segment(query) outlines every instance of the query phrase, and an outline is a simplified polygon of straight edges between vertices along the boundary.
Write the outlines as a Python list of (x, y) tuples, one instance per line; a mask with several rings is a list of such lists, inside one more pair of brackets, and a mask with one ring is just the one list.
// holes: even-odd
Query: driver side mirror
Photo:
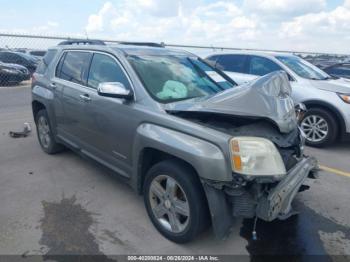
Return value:
[(125, 85), (119, 82), (106, 82), (104, 83), (100, 83), (98, 86), (97, 91), (100, 96), (110, 97), (117, 98), (131, 99), (133, 96), (133, 92), (129, 89), (124, 86)]

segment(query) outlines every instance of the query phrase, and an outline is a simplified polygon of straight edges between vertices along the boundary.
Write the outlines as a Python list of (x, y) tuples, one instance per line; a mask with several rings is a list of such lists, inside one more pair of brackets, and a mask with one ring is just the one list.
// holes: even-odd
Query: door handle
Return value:
[(84, 101), (87, 102), (91, 101), (91, 99), (89, 95), (87, 94), (82, 95), (78, 96)]

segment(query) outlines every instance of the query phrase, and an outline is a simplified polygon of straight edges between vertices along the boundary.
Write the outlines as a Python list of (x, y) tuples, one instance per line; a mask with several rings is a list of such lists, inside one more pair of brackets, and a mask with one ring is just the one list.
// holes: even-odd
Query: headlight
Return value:
[(350, 95), (348, 94), (339, 94), (338, 92), (338, 96), (345, 102), (349, 104), (350, 104)]
[(230, 145), (231, 154), (232, 170), (237, 173), (250, 176), (282, 176), (286, 174), (286, 169), (280, 154), (274, 144), (269, 140), (263, 138), (253, 137), (236, 137), (231, 140)]

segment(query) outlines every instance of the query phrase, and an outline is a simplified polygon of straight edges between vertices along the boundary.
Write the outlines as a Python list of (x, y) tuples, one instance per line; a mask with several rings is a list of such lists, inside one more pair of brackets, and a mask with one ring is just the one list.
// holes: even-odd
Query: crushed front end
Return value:
[[(275, 148), (276, 159), (281, 162), (279, 166), (271, 162), (267, 162), (265, 168), (262, 164), (258, 164), (256, 170), (251, 169), (235, 171), (235, 165), (244, 165), (238, 161), (245, 162), (249, 166), (249, 161), (245, 155), (241, 154), (242, 160), (236, 161), (231, 153), (233, 181), (228, 183), (209, 180), (202, 180), (203, 185), (206, 193), (211, 213), (214, 231), (218, 237), (222, 238), (227, 234), (235, 217), (250, 218), (257, 217), (265, 221), (271, 221), (277, 219), (285, 219), (294, 214), (291, 205), (297, 193), (303, 189), (303, 184), (308, 177), (315, 178), (317, 171), (317, 162), (315, 158), (304, 155), (303, 151), (304, 145), (304, 140), (298, 127), (288, 133), (282, 133), (273, 125), (265, 121), (257, 121), (251, 124), (246, 124), (239, 127), (229, 127), (217, 116), (210, 120), (206, 120), (205, 125), (228, 133), (235, 138), (250, 138), (255, 142), (259, 139), (263, 140), (273, 148), (253, 148), (253, 156), (257, 162), (256, 158), (261, 158), (261, 154), (268, 154), (273, 155), (271, 150)], [(235, 144), (231, 143), (233, 153), (241, 144)], [(273, 161), (271, 158), (266, 161)], [(251, 148), (254, 146), (247, 144)], [(275, 167), (270, 169), (270, 165)]]
[(271, 221), (277, 219), (286, 219), (295, 214), (292, 209), (292, 202), (296, 195), (301, 189), (304, 183), (307, 178), (315, 178), (317, 170), (317, 162), (315, 158), (304, 156), (301, 160), (294, 165), (280, 181), (274, 181), (274, 178), (255, 179), (248, 181), (238, 175), (232, 183), (221, 183), (216, 181), (202, 180), (207, 197), (211, 214), (214, 231), (219, 238), (224, 238), (229, 232), (233, 221), (235, 217), (248, 218), (252, 218), (256, 217), (265, 221)]
[(190, 101), (168, 105), (166, 109), (170, 113), (215, 130), (228, 134), (231, 138), (228, 144), (230, 154), (228, 158), (232, 169), (232, 182), (215, 181), (215, 174), (212, 180), (206, 179), (201, 180), (207, 197), (214, 230), (217, 236), (221, 238), (227, 235), (235, 217), (252, 218), (256, 217), (268, 221), (276, 219), (285, 219), (293, 214), (291, 204), (297, 193), (303, 189), (303, 184), (308, 176), (315, 175), (317, 168), (317, 161), (313, 158), (304, 155), (304, 144), (305, 140), (299, 128), (294, 105), (291, 96), (291, 88), (286, 74), (282, 72), (275, 72), (260, 78), (252, 83), (220, 93), (213, 97), (199, 101)]

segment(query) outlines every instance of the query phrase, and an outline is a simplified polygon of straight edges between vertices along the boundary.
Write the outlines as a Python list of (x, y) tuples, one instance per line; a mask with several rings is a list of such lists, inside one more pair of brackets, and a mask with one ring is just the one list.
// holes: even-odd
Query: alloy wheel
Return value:
[(307, 140), (311, 142), (319, 142), (325, 139), (327, 136), (329, 132), (329, 126), (326, 120), (322, 117), (318, 115), (309, 115), (302, 120), (301, 127), (302, 129), (305, 134)]
[(190, 210), (188, 200), (186, 195), (184, 191), (178, 183), (172, 178), (166, 175), (160, 175), (154, 178), (150, 186), (149, 194), (149, 198), (153, 214), (158, 221), (161, 226), (167, 230), (173, 233), (180, 233), (186, 230), (190, 217)]
[(40, 116), (38, 120), (38, 133), (41, 144), (44, 148), (48, 148), (50, 145), (51, 141), (50, 132), (50, 128), (48, 122), (46, 118), (42, 116)]

